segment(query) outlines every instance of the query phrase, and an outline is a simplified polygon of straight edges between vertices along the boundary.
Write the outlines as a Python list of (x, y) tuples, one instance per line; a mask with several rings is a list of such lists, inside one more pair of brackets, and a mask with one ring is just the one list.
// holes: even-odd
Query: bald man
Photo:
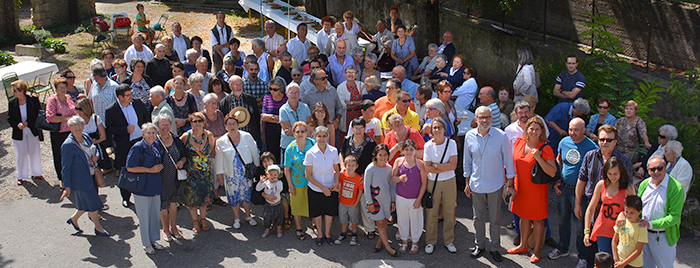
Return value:
[(339, 40), (344, 40), (346, 43), (346, 51), (351, 51), (355, 47), (359, 47), (357, 40), (357, 36), (353, 34), (346, 31), (344, 26), (342, 22), (337, 22), (334, 26), (335, 33), (333, 33), (329, 36), (324, 49), (323, 50), (324, 54), (328, 56), (333, 55), (336, 51), (336, 45)]
[(346, 82), (345, 73), (345, 68), (351, 65), (355, 65), (354, 60), (351, 56), (346, 54), (347, 48), (345, 40), (339, 40), (336, 45), (336, 53), (328, 58), (329, 63), (327, 67), (332, 77), (331, 81), (333, 86), (337, 88), (340, 83)]

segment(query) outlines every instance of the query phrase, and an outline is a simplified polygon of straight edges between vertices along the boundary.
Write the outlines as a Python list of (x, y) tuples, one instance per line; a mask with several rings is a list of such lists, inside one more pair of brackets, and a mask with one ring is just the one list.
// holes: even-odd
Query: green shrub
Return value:
[(48, 39), (52, 37), (52, 33), (50, 31), (43, 29), (36, 29), (34, 25), (27, 27), (22, 27), (19, 36), (17, 36), (16, 43), (23, 44), (28, 44), (41, 43)]
[(9, 52), (5, 51), (0, 51), (0, 66), (9, 65), (17, 63)]
[(66, 49), (67, 42), (63, 40), (59, 39), (51, 38), (49, 38), (44, 41), (43, 41), (41, 45), (46, 48), (50, 48), (55, 50), (55, 52), (61, 54), (65, 53)]
[(50, 38), (52, 38), (52, 35), (50, 31), (42, 29), (36, 29), (31, 33), (33, 34), (36, 41), (36, 42), (41, 43)]

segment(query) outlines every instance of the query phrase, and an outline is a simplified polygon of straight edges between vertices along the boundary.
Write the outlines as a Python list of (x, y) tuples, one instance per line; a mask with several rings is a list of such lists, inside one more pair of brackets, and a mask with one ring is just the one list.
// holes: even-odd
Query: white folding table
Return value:
[[(20, 79), (25, 81), (28, 83), (32, 83), (37, 75), (53, 71), (55, 75), (59, 70), (56, 64), (52, 63), (33, 61), (26, 61), (15, 64), (1, 68), (0, 69), (0, 78), (9, 73), (13, 72), (17, 74)], [(5, 91), (4, 85), (0, 82), (0, 87)], [(41, 80), (42, 84), (47, 83), (52, 81), (42, 81)], [(47, 77), (41, 77), (47, 79), (48, 79), (48, 75)]]

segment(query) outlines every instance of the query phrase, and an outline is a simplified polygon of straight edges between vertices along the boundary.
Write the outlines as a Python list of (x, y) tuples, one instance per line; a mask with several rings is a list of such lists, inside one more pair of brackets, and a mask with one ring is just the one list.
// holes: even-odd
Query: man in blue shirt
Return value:
[[(552, 259), (557, 259), (568, 255), (569, 249), (572, 226), (581, 226), (581, 219), (575, 217), (573, 212), (575, 203), (576, 195), (575, 191), (578, 179), (579, 171), (583, 162), (583, 159), (587, 152), (599, 148), (594, 142), (584, 135), (585, 131), (585, 123), (583, 119), (579, 118), (574, 118), (569, 122), (568, 129), (569, 136), (562, 139), (559, 143), (557, 161), (561, 168), (562, 178), (556, 181), (554, 185), (555, 191), (559, 197), (559, 203), (558, 207), (560, 220), (559, 225), (559, 234), (560, 240), (557, 247), (548, 255)], [(579, 259), (585, 260), (586, 256), (585, 252), (586, 248), (583, 244), (583, 234), (582, 230), (578, 230), (576, 238), (576, 244), (579, 255)], [(573, 217), (574, 225), (570, 224)]]
[(582, 92), (585, 86), (585, 77), (581, 72), (577, 70), (578, 62), (576, 56), (571, 55), (567, 57), (566, 64), (567, 70), (560, 73), (556, 80), (556, 83), (553, 92), (554, 96), (559, 97), (559, 102), (566, 102), (570, 103), (577, 99), (582, 97)]
[(416, 95), (418, 84), (415, 83), (406, 78), (406, 70), (403, 66), (399, 65), (399, 66), (394, 67), (392, 71), (392, 78), (396, 78), (403, 82), (401, 84), (401, 89), (408, 92), (413, 100), (417, 102)]
[(572, 103), (563, 102), (556, 105), (552, 108), (545, 118), (545, 122), (547, 123), (549, 131), (548, 144), (556, 151), (561, 138), (567, 136), (567, 125), (572, 119), (590, 113), (590, 108), (589, 103), (584, 99), (580, 98)]

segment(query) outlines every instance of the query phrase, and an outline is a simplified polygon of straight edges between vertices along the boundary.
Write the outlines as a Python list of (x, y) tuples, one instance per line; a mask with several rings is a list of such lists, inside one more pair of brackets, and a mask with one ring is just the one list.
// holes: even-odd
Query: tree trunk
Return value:
[(0, 29), (0, 35), (3, 35), (5, 38), (10, 39), (17, 35), (19, 31), (18, 11), (16, 7), (16, 0), (3, 0), (1, 4), (4, 5), (2, 9), (4, 14), (0, 14), (0, 18), (3, 20), (2, 24), (4, 25), (4, 29)]
[(304, 3), (305, 9), (306, 7), (306, 12), (310, 14), (319, 18), (321, 18), (327, 15), (327, 11), (326, 0), (305, 0)]
[(425, 38), (431, 42), (439, 43), (442, 42), (440, 27), (440, 20), (439, 15), (440, 9), (439, 0), (429, 1), (431, 0), (423, 2), (422, 0), (420, 3), (425, 3), (424, 5), (425, 23), (425, 30), (419, 30), (424, 34)]

